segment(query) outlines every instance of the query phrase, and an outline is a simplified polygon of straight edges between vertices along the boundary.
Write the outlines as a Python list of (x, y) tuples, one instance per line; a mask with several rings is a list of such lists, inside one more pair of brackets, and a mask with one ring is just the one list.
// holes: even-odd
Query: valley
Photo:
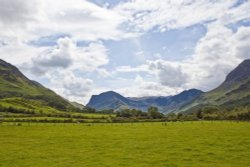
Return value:
[(59, 167), (65, 167), (69, 166), (80, 167), (84, 166), (89, 167), (95, 166), (96, 167), (111, 166), (122, 167), (131, 166), (146, 167), (157, 166), (162, 167), (169, 166), (173, 167), (177, 166), (208, 167), (223, 167), (227, 166), (236, 167), (247, 167), (250, 163), (249, 159), (250, 151), (250, 135), (249, 130), (250, 126), (250, 122), (209, 121), (203, 121), (201, 122), (170, 122), (165, 124), (161, 123), (146, 123), (88, 124), (48, 124), (44, 123), (36, 124), (24, 124), (21, 126), (14, 126), (10, 124), (0, 125), (0, 139), (1, 143), (0, 156), (0, 166), (17, 166), (22, 167), (29, 166), (46, 167), (44, 166)]

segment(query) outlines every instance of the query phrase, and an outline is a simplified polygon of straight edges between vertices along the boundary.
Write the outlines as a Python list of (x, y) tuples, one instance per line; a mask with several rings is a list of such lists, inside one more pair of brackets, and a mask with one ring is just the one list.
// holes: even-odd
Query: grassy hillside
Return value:
[(48, 167), (66, 167), (70, 166), (79, 167), (101, 167), (105, 166), (126, 167), (164, 167), (168, 166), (173, 167), (185, 166), (192, 167), (248, 167), (250, 163), (249, 154), (250, 156), (250, 135), (249, 130), (250, 126), (250, 122), (177, 122), (175, 123), (167, 123), (167, 125), (161, 123), (109, 124), (82, 124), (78, 125), (66, 124), (29, 124), (21, 126), (14, 126), (4, 125), (0, 126), (0, 139), (1, 143), (0, 156), (1, 157), (0, 166), (3, 167), (15, 166), (22, 167)]
[(225, 80), (220, 86), (213, 90), (205, 93), (199, 98), (184, 106), (178, 112), (190, 113), (191, 112), (196, 111), (202, 108), (209, 106), (215, 106), (220, 108), (221, 109), (232, 109), (240, 107), (246, 107), (250, 106), (250, 60), (245, 60), (239, 65), (227, 76)]
[(29, 80), (29, 79), (22, 74), (16, 67), (0, 59), (0, 97), (1, 99), (6, 98), (19, 97), (23, 99), (27, 99), (39, 102), (43, 104), (44, 105), (52, 107), (59, 110), (65, 110), (63, 111), (75, 109), (74, 108), (74, 106), (69, 103), (69, 102), (52, 91), (44, 87), (40, 84), (34, 81)]

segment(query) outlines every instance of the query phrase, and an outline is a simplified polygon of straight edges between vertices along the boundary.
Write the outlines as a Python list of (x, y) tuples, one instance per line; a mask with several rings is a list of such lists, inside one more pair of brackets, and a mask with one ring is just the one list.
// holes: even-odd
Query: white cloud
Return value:
[(78, 47), (75, 42), (71, 39), (67, 37), (61, 38), (57, 41), (57, 46), (51, 48), (47, 48), (37, 56), (30, 59), (23, 63), (23, 68), (33, 73), (42, 75), (52, 70), (63, 69), (67, 69), (71, 71), (76, 70), (87, 72), (92, 72), (96, 70), (101, 66), (107, 64), (109, 61), (107, 54), (107, 50), (103, 44), (99, 42), (95, 43), (91, 43), (87, 46), (83, 47)]
[(17, 45), (16, 47), (9, 45), (3, 46), (0, 50), (1, 58), (9, 62), (19, 66), (20, 68), (26, 75), (31, 76), (31, 78), (39, 81), (41, 78), (47, 80), (46, 86), (54, 90), (61, 95), (71, 100), (75, 100), (79, 102), (86, 102), (91, 94), (93, 88), (93, 82), (92, 80), (75, 73), (75, 69), (80, 73), (87, 73), (96, 72), (103, 77), (107, 77), (111, 75), (106, 69), (102, 67), (104, 65), (108, 63), (109, 59), (107, 55), (107, 50), (104, 45), (100, 42), (93, 42), (86, 46), (82, 47), (78, 47), (74, 41), (68, 37), (58, 39), (56, 46), (52, 47), (43, 47), (39, 48), (31, 46), (25, 45)]
[[(209, 90), (219, 85), (233, 68), (244, 59), (250, 58), (250, 27), (240, 27), (236, 33), (226, 26), (239, 21), (249, 21), (250, 0), (236, 7), (232, 6), (236, 4), (236, 0), (223, 1), (197, 0), (135, 0), (123, 2), (113, 8), (102, 7), (86, 0), (46, 0), (0, 0), (0, 57), (7, 61), (34, 73), (42, 75), (48, 80), (48, 86), (67, 98), (79, 101), (85, 101), (94, 92), (108, 89), (96, 87), (90, 77), (84, 77), (87, 72), (91, 75), (96, 74), (100, 77), (110, 77), (115, 74), (118, 80), (120, 72), (132, 72), (138, 74), (137, 78), (129, 79), (125, 78), (119, 88), (114, 89), (130, 96), (165, 95), (177, 93), (183, 89), (194, 88)], [(150, 61), (145, 60), (145, 53), (138, 38), (132, 38), (151, 31), (149, 30), (163, 31), (188, 27), (197, 24), (202, 24), (206, 26), (208, 32), (198, 42), (191, 57), (176, 62), (164, 60), (164, 55), (154, 55)], [(103, 40), (119, 40), (124, 38), (131, 38), (139, 48), (134, 58), (146, 63), (135, 67), (127, 66), (118, 67), (115, 72), (108, 71), (104, 66), (109, 63), (109, 49), (104, 46)], [(31, 46), (30, 42), (39, 41), (40, 38), (62, 34), (68, 36), (58, 40), (56, 46)], [(84, 46), (76, 46), (79, 41), (87, 41), (88, 45)], [(39, 78), (36, 74), (34, 79)]]
[(147, 64), (144, 64), (136, 67), (126, 66), (121, 66), (116, 68), (116, 72), (143, 72), (150, 73), (150, 71)]
[[(46, 11), (47, 24), (45, 20), (45, 26), (41, 25), (39, 29), (43, 31), (41, 32), (48, 35), (47, 32), (52, 33), (58, 32), (67, 34), (71, 35), (75, 39), (87, 40), (108, 39), (115, 39), (119, 38), (125, 34), (119, 27), (125, 18), (117, 13), (109, 9), (100, 7), (88, 1), (84, 0), (74, 0), (74, 3), (68, 0), (53, 0), (55, 1), (46, 0), (44, 2), (44, 6), (43, 10)], [(46, 25), (51, 24), (48, 26)]]
[(224, 81), (226, 75), (231, 71), (241, 62), (245, 59), (250, 59), (250, 27), (240, 27), (237, 32), (233, 32), (233, 31), (219, 22), (215, 22), (208, 25), (207, 33), (204, 37), (200, 39), (196, 46), (194, 54), (190, 57), (182, 60), (183, 61), (171, 61), (160, 59), (153, 60), (141, 65), (134, 67), (129, 66), (125, 66), (117, 68), (117, 72), (143, 72), (150, 75), (158, 78), (159, 83), (163, 86), (179, 89), (178, 90), (195, 88), (207, 91), (217, 87)]
[[(167, 1), (157, 0), (134, 0), (123, 3), (116, 7), (117, 12), (118, 11), (130, 19), (128, 21), (131, 26), (136, 28), (139, 31), (147, 31), (155, 27), (162, 31), (166, 31), (167, 29), (171, 29), (187, 27), (196, 24), (213, 20), (218, 19), (225, 16), (223, 15), (237, 2), (236, 0), (224, 1), (219, 1), (201, 0), (197, 1), (185, 0), (171, 0)], [(238, 16), (235, 16), (236, 21), (237, 20)]]
[(149, 81), (141, 76), (139, 75), (137, 75), (134, 79), (129, 82), (131, 84), (127, 87), (126, 87), (114, 90), (125, 96), (130, 97), (139, 97), (152, 96), (152, 95), (156, 96), (160, 96), (173, 95), (183, 90), (178, 88), (173, 88), (165, 86), (164, 86), (156, 81)]
[(156, 71), (157, 77), (158, 77), (161, 84), (167, 86), (174, 88), (177, 87), (177, 88), (182, 86), (183, 85), (187, 82), (187, 74), (184, 73), (181, 65), (177, 63), (165, 61), (161, 59), (159, 59), (155, 61), (148, 61), (149, 69), (150, 70)]
[(93, 88), (93, 81), (90, 79), (83, 78), (81, 77), (77, 77), (73, 72), (64, 70), (62, 71), (57, 71), (53, 73), (49, 73), (50, 77), (49, 77), (51, 81), (49, 86), (59, 94), (71, 101), (76, 101), (80, 103), (87, 103), (87, 101), (90, 95)]
[(107, 70), (104, 68), (99, 68), (97, 69), (96, 70), (96, 71), (99, 75), (99, 77), (104, 78), (111, 77), (113, 72), (111, 72)]
[(235, 35), (235, 39), (232, 40), (232, 45), (234, 46), (233, 53), (234, 54), (239, 58), (242, 59), (249, 59), (250, 57), (250, 28), (245, 27), (241, 27)]
[(34, 73), (39, 74), (43, 74), (47, 72), (48, 71), (53, 70), (53, 68), (67, 68), (73, 63), (72, 56), (73, 53), (76, 48), (75, 47), (74, 43), (67, 37), (66, 38), (62, 38), (58, 40), (57, 45), (55, 48), (47, 50), (41, 53), (38, 57), (32, 58), (32, 59), (29, 65), (29, 63), (26, 63), (22, 66), (25, 66), (29, 70)]
[(99, 67), (108, 63), (109, 61), (108, 55), (108, 51), (104, 45), (100, 42), (92, 42), (94, 43), (90, 43), (87, 47), (78, 47), (74, 54), (73, 55), (74, 63), (72, 68), (79, 69), (85, 71), (94, 71)]
[[(186, 60), (183, 64), (188, 73), (190, 77), (190, 80), (187, 86), (201, 89), (205, 90), (209, 90), (214, 88), (224, 81), (226, 75), (238, 65), (242, 61), (247, 58), (250, 58), (249, 53), (245, 52), (250, 48), (249, 28), (240, 28), (235, 34), (233, 31), (219, 23), (215, 23), (208, 26), (208, 31), (206, 35), (199, 41), (196, 47), (195, 52), (193, 56), (190, 60)], [(244, 40), (241, 39), (244, 38)]]
[(36, 0), (29, 1), (29, 3), (26, 2), (22, 0), (1, 0), (0, 5), (1, 3), (0, 10), (0, 26), (6, 28), (13, 27), (17, 28), (17, 26), (22, 26), (20, 27), (26, 26), (27, 22), (34, 21), (35, 21), (35, 17), (37, 13), (38, 1)]
[(39, 47), (39, 48), (29, 45), (22, 43), (18, 44), (12, 45), (4, 45), (0, 47), (0, 58), (5, 60), (11, 63), (20, 67), (21, 64), (28, 62), (33, 58), (35, 58), (42, 52), (49, 48), (43, 47)]
[(24, 1), (20, 0), (0, 0), (0, 39), (3, 39), (6, 43), (19, 42), (27, 42), (31, 40), (38, 40), (40, 37), (49, 36), (56, 34), (66, 34), (76, 40), (95, 41), (101, 39), (112, 39), (114, 40), (134, 36), (137, 34), (127, 33), (120, 27), (126, 18), (114, 10), (98, 6), (86, 0), (74, 0), (74, 2), (67, 0), (28, 0)]

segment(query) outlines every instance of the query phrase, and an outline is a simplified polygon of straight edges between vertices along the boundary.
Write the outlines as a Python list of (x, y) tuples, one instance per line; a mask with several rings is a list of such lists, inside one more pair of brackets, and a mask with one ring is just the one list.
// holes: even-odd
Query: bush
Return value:
[(164, 115), (162, 113), (158, 112), (158, 108), (153, 106), (152, 106), (148, 108), (148, 116), (153, 119), (160, 119), (164, 117)]

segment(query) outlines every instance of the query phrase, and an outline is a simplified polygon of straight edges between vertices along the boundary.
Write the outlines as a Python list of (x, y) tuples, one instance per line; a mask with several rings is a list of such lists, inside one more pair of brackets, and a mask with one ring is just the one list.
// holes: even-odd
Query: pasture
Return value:
[(0, 127), (0, 167), (154, 167), (190, 167), (194, 166), (201, 167), (248, 167), (250, 164), (250, 122), (208, 121), (198, 121), (196, 122), (180, 122), (158, 123), (139, 123), (75, 124), (22, 123), (22, 126), (14, 126), (13, 123), (3, 123)]

